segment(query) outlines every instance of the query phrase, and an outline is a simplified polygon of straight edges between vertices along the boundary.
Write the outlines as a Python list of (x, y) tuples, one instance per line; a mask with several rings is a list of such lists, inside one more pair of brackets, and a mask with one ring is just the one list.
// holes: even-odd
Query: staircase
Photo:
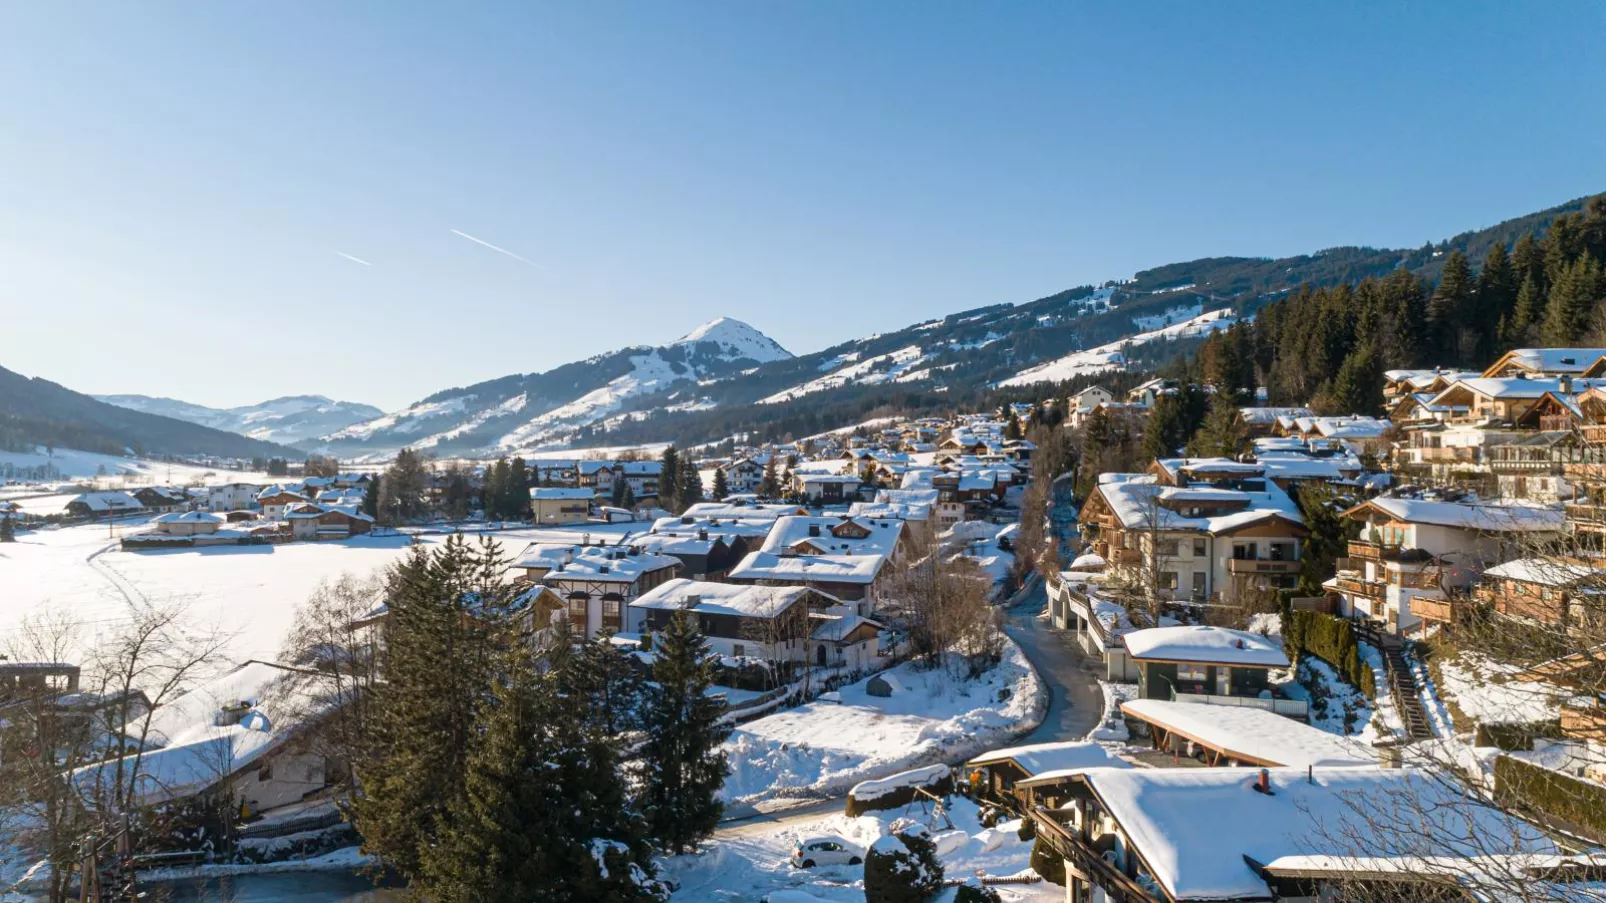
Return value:
[(1384, 659), (1391, 695), (1407, 732), (1408, 741), (1413, 741), (1432, 738), (1434, 734), (1422, 705), (1419, 687), (1404, 651), (1404, 643), (1399, 636), (1385, 634), (1378, 636), (1378, 644)]

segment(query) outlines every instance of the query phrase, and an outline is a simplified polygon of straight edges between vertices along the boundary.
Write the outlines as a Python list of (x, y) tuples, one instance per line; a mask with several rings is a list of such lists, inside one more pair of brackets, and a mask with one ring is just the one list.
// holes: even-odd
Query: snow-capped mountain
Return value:
[(314, 444), (342, 456), (385, 456), (404, 446), (454, 454), (475, 455), (521, 452), (568, 443), (586, 429), (620, 413), (652, 409), (659, 401), (687, 403), (680, 395), (696, 392), (699, 385), (744, 373), (766, 364), (792, 359), (791, 353), (754, 327), (727, 316), (701, 325), (668, 345), (629, 347), (535, 374), (517, 374), (462, 388), (436, 393), (406, 408), (332, 431)]
[(123, 408), (177, 419), (258, 439), (285, 444), (305, 442), (379, 415), (383, 412), (371, 405), (334, 400), (318, 395), (285, 396), (257, 404), (225, 409), (212, 408), (175, 399), (140, 395), (100, 395), (96, 399)]

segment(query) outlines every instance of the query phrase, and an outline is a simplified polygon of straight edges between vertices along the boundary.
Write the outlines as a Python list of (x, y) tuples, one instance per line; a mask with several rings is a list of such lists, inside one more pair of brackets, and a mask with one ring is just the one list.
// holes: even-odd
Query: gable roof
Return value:
[(1165, 661), (1279, 668), (1287, 668), (1290, 663), (1280, 644), (1256, 633), (1206, 625), (1191, 625), (1148, 628), (1123, 634), (1122, 639), (1131, 658), (1139, 660)]
[(1488, 532), (1545, 532), (1561, 530), (1565, 524), (1563, 513), (1559, 508), (1533, 505), (1509, 504), (1475, 504), (1417, 499), (1378, 497), (1362, 503), (1344, 512), (1345, 517), (1359, 519), (1367, 513), (1379, 513), (1395, 521), (1425, 524)]
[[(629, 603), (631, 608), (667, 610), (690, 610), (700, 613), (755, 618), (773, 618), (812, 595), (818, 595), (831, 602), (839, 601), (829, 595), (805, 586), (773, 586), (743, 585), (676, 578), (665, 582)], [(693, 597), (699, 599), (695, 604), (687, 605)]]

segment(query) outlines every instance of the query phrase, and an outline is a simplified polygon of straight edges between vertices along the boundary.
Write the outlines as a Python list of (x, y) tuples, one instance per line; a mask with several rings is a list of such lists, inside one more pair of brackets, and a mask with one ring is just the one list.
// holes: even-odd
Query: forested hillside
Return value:
[(1483, 249), (1481, 259), (1456, 248), (1435, 259), (1436, 280), (1425, 269), (1396, 269), (1382, 277), (1370, 276), (1329, 286), (1306, 286), (1285, 299), (1262, 306), (1255, 321), (1209, 339), (1196, 357), (1206, 379), (1238, 388), (1265, 385), (1273, 405), (1312, 402), (1322, 412), (1375, 414), (1381, 410), (1381, 372), (1392, 368), (1441, 367), (1481, 369), (1510, 348), (1537, 345), (1606, 346), (1606, 195), (1590, 199), (1581, 211), (1548, 219), (1525, 217), (1526, 231), (1503, 227), (1464, 245), (1469, 250)]
[(15, 451), (50, 446), (113, 454), (130, 450), (139, 455), (210, 455), (230, 457), (304, 457), (304, 453), (279, 445), (163, 416), (142, 413), (108, 404), (40, 378), (29, 378), (0, 367), (0, 449)]

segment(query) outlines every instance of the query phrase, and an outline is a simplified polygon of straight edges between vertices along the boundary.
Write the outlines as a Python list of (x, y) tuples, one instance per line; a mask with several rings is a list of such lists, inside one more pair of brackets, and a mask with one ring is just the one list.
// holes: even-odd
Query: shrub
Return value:
[(870, 847), (865, 859), (864, 888), (866, 903), (923, 903), (943, 886), (944, 873), (928, 831), (921, 825), (905, 825), (897, 833), (879, 839)]
[(1479, 723), (1476, 728), (1474, 745), (1481, 747), (1497, 747), (1506, 751), (1518, 751), (1533, 750), (1535, 738), (1555, 739), (1562, 736), (1559, 720), (1542, 722), (1524, 723)]
[(1536, 810), (1571, 827), (1574, 831), (1597, 841), (1606, 840), (1606, 788), (1502, 754), (1496, 759), (1494, 770), (1497, 794), (1506, 804)]
[(1035, 820), (1029, 816), (1021, 819), (1020, 825), (1017, 831), (1018, 838), (1023, 841), (1033, 840), (1036, 836)]
[(978, 883), (967, 882), (959, 887), (953, 899), (954, 903), (1001, 903), (1001, 897), (996, 890)]
[(1290, 611), (1283, 622), (1284, 646), (1297, 655), (1309, 654), (1327, 661), (1348, 682), (1358, 687), (1370, 698), (1376, 698), (1375, 676), (1371, 668), (1361, 657), (1359, 641), (1352, 624), (1345, 619), (1317, 612), (1301, 611)]
[(1046, 843), (1040, 834), (1036, 839), (1031, 853), (1030, 864), (1033, 870), (1046, 881), (1063, 886), (1067, 884), (1063, 858)]

